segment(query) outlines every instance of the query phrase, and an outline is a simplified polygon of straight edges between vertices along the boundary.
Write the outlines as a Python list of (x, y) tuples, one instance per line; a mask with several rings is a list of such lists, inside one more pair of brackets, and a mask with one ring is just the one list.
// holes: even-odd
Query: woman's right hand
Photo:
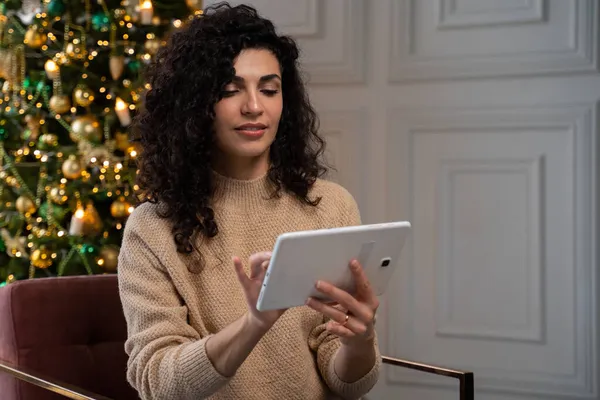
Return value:
[(238, 256), (233, 257), (233, 262), (237, 273), (238, 279), (244, 292), (248, 308), (250, 321), (265, 332), (269, 330), (278, 319), (286, 310), (271, 310), (262, 312), (257, 310), (256, 306), (266, 272), (271, 256), (271, 252), (260, 252), (251, 255), (248, 261), (250, 266), (250, 276), (246, 274), (241, 260)]

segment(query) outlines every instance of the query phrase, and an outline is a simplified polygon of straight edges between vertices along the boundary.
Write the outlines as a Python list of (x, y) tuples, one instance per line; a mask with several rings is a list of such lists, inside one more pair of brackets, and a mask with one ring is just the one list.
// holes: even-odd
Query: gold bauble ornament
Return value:
[(85, 44), (79, 39), (74, 39), (73, 41), (68, 43), (66, 49), (66, 53), (71, 59), (80, 60), (84, 60), (87, 56), (87, 50)]
[(65, 189), (61, 186), (55, 186), (50, 189), (50, 190), (48, 194), (48, 198), (54, 203), (60, 205), (65, 204), (68, 199), (67, 193)]
[(16, 281), (17, 280), (14, 274), (10, 274), (7, 278), (6, 283), (9, 284), (10, 284)]
[(24, 37), (24, 43), (28, 46), (35, 49), (39, 49), (46, 43), (47, 39), (47, 35), (36, 26), (32, 24), (28, 29)]
[(85, 107), (89, 106), (94, 100), (94, 94), (92, 90), (84, 84), (79, 84), (75, 89), (73, 95), (75, 103), (80, 106)]
[(52, 256), (52, 252), (46, 248), (40, 248), (35, 250), (31, 255), (30, 260), (31, 260), (31, 264), (37, 268), (45, 269), (51, 266), (53, 261)]
[(73, 131), (70, 136), (73, 141), (78, 142), (80, 136), (81, 137), (91, 142), (99, 143), (102, 139), (102, 130), (100, 124), (98, 120), (93, 114), (87, 114), (82, 116), (78, 117), (72, 122), (71, 127)]
[(144, 47), (145, 49), (149, 54), (154, 55), (157, 53), (161, 46), (161, 42), (159, 39), (153, 38), (155, 39), (149, 39), (145, 41)]
[(89, 236), (95, 236), (99, 234), (102, 230), (103, 225), (99, 214), (91, 201), (86, 206), (84, 213), (83, 222), (83, 229), (84, 235)]
[(69, 111), (71, 107), (70, 98), (66, 95), (54, 95), (50, 98), (49, 105), (50, 109), (57, 114), (61, 114), (65, 113)]
[(111, 204), (110, 210), (111, 214), (114, 218), (125, 218), (129, 216), (130, 212), (131, 204), (122, 196), (121, 196)]
[(116, 272), (117, 270), (119, 253), (120, 249), (117, 245), (106, 245), (101, 248), (99, 253), (96, 259), (97, 264), (106, 272)]
[(16, 203), (16, 207), (18, 211), (22, 214), (33, 214), (36, 210), (36, 206), (33, 200), (27, 196), (23, 195), (22, 195), (17, 198)]
[(202, 10), (203, 2), (202, 0), (186, 0), (186, 4), (189, 9), (193, 12), (200, 11)]
[(70, 155), (68, 159), (63, 162), (62, 167), (62, 172), (65, 178), (73, 180), (78, 179), (81, 175), (83, 169), (81, 164), (75, 155)]

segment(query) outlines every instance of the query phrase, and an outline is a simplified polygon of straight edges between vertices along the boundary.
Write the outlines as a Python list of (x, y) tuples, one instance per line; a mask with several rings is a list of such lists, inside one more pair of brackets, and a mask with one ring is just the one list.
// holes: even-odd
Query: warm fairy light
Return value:
[(134, 207), (132, 206), (131, 205), (128, 209), (128, 213), (130, 214), (134, 211)]
[(115, 105), (115, 111), (117, 115), (122, 126), (128, 126), (131, 122), (131, 117), (129, 111), (128, 105), (121, 98), (117, 97)]
[(76, 218), (81, 219), (84, 217), (84, 210), (80, 208), (81, 209), (79, 209), (75, 212), (75, 216)]
[(127, 106), (125, 102), (120, 98), (117, 98), (115, 108), (117, 111), (124, 110), (125, 110)]
[(48, 78), (53, 79), (59, 78), (58, 77), (58, 72), (60, 71), (57, 64), (53, 61), (55, 60), (48, 60), (44, 66), (44, 70), (45, 68), (47, 75), (48, 73)]
[(149, 0), (144, 0), (142, 4), (140, 6), (140, 19), (142, 24), (145, 25), (149, 25), (152, 23), (153, 13), (153, 6), (151, 1)]

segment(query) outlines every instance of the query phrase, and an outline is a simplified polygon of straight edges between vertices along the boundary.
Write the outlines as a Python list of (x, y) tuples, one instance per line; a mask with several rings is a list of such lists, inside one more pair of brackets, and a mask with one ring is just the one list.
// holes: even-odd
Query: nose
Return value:
[(251, 91), (253, 92), (248, 91), (244, 102), (242, 106), (242, 111), (241, 109), (243, 115), (261, 115), (264, 110), (258, 94), (256, 91)]

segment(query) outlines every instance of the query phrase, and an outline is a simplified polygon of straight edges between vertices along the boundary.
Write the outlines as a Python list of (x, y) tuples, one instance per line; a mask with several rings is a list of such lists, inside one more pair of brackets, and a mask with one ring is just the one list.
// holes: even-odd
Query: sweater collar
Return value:
[(212, 175), (214, 191), (214, 196), (215, 200), (226, 200), (235, 202), (246, 203), (256, 201), (261, 202), (271, 197), (275, 188), (268, 177), (268, 172), (259, 177), (247, 180), (236, 179), (222, 175), (213, 170)]

